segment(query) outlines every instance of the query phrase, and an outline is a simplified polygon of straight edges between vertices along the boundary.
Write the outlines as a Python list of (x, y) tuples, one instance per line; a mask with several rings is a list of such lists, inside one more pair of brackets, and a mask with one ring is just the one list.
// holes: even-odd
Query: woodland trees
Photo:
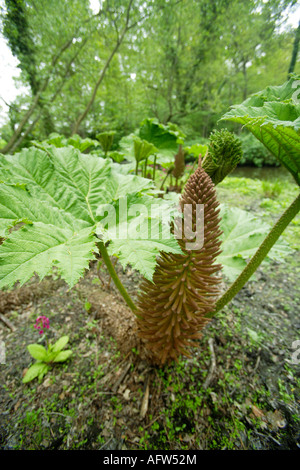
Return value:
[(20, 94), (10, 106), (9, 120), (0, 133), (5, 142), (2, 153), (13, 152), (31, 139), (43, 139), (53, 131), (69, 136), (73, 134), (94, 137), (97, 133), (112, 129), (116, 130), (117, 138), (132, 132), (146, 116), (157, 117), (161, 123), (173, 122), (179, 125), (191, 139), (195, 136), (207, 136), (223, 113), (235, 102), (239, 102), (268, 84), (275, 85), (282, 83), (290, 72), (300, 72), (297, 60), (299, 37), (296, 29), (282, 27), (286, 12), (293, 13), (294, 0), (243, 0), (107, 0), (99, 2), (97, 10), (92, 9), (89, 0), (51, 0), (6, 0), (2, 13), (2, 32), (14, 56), (19, 60), (20, 82), (28, 88), (28, 94)]

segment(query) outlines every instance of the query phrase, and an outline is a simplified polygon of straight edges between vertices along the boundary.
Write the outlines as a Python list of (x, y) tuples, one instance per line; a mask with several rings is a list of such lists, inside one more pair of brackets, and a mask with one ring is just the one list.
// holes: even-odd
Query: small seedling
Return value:
[[(53, 345), (47, 341), (47, 348), (40, 344), (31, 344), (27, 346), (29, 352), (36, 361), (34, 364), (29, 367), (23, 379), (23, 383), (27, 383), (38, 377), (40, 381), (47, 373), (53, 364), (64, 362), (71, 356), (72, 352), (71, 350), (63, 350), (69, 341), (69, 337), (65, 335), (58, 339)], [(44, 328), (49, 329), (49, 319), (46, 317), (38, 317), (34, 326), (34, 328), (38, 330), (40, 335), (44, 335)]]

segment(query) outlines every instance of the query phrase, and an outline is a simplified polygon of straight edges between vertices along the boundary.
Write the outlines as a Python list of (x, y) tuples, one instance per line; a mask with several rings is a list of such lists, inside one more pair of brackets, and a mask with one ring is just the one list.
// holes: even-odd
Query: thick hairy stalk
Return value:
[(212, 317), (233, 299), (234, 297), (242, 288), (254, 273), (265, 258), (270, 250), (286, 228), (300, 210), (300, 194), (297, 197), (282, 215), (273, 227), (245, 268), (236, 280), (217, 302), (215, 310), (209, 313), (207, 317)]
[(127, 304), (133, 312), (136, 312), (136, 307), (128, 293), (119, 278), (111, 261), (105, 246), (103, 242), (100, 242), (97, 244), (102, 257), (106, 265), (110, 275), (116, 286)]
[[(153, 362), (160, 365), (173, 360), (177, 360), (180, 355), (190, 355), (188, 349), (195, 344), (194, 340), (201, 336), (201, 330), (208, 321), (208, 314), (215, 309), (215, 302), (219, 294), (219, 287), (220, 279), (216, 274), (222, 267), (214, 262), (220, 251), (219, 207), (214, 186), (210, 178), (200, 166), (189, 179), (180, 202), (182, 212), (187, 204), (192, 208), (192, 231), (196, 240), (198, 235), (203, 229), (203, 245), (192, 249), (188, 244), (192, 241), (184, 229), (183, 237), (179, 241), (183, 254), (179, 255), (162, 253), (159, 259), (152, 282), (144, 280), (141, 285), (141, 291), (137, 304), (138, 309), (137, 314), (138, 334), (143, 340), (147, 349), (151, 354)], [(197, 205), (203, 205), (204, 211), (204, 226), (200, 227), (201, 219), (197, 210)]]

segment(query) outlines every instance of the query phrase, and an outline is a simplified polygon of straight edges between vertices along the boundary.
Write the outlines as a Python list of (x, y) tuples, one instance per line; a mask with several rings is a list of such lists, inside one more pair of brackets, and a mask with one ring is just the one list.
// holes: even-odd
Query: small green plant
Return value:
[(108, 157), (110, 158), (117, 163), (121, 163), (125, 159), (125, 155), (122, 153), (118, 151), (112, 151), (108, 152)]
[(104, 154), (106, 157), (108, 153), (112, 146), (114, 138), (115, 133), (114, 131), (110, 131), (108, 132), (103, 132), (96, 135), (97, 140), (99, 141), (104, 152)]
[(143, 174), (145, 175), (147, 169), (147, 165), (148, 157), (156, 152), (157, 150), (154, 145), (145, 140), (143, 140), (138, 137), (137, 136), (134, 140), (134, 154), (136, 162), (136, 165), (135, 174), (138, 175), (139, 165), (140, 162), (144, 160), (145, 162)]
[(87, 299), (84, 305), (84, 307), (86, 311), (87, 312), (89, 313), (91, 309), (92, 305), (91, 304)]
[[(47, 341), (47, 347), (37, 343), (28, 345), (27, 348), (30, 354), (36, 361), (34, 364), (29, 367), (23, 379), (23, 383), (27, 383), (38, 377), (40, 381), (47, 373), (53, 364), (67, 361), (72, 354), (72, 350), (64, 350), (69, 340), (69, 336), (61, 336), (53, 345)], [(44, 316), (39, 316), (36, 321), (34, 328), (38, 330), (39, 335), (44, 335), (44, 330), (49, 328), (49, 319)]]

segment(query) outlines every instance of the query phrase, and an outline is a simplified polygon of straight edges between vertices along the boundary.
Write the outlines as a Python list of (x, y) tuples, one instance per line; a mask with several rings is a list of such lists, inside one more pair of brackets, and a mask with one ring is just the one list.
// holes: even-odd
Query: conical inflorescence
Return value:
[(227, 175), (233, 171), (241, 159), (243, 154), (242, 149), (242, 144), (239, 138), (225, 128), (220, 130), (216, 130), (211, 133), (208, 150), (203, 160), (202, 165), (207, 174), (209, 175), (215, 185), (219, 184)]
[[(153, 278), (153, 282), (144, 279), (140, 287), (141, 291), (137, 302), (138, 310), (137, 315), (138, 332), (151, 356), (154, 363), (162, 365), (173, 360), (177, 360), (180, 355), (189, 355), (189, 348), (195, 345), (195, 339), (201, 338), (201, 331), (208, 321), (207, 315), (214, 310), (215, 304), (220, 292), (220, 278), (217, 272), (221, 270), (221, 265), (217, 264), (216, 259), (220, 252), (220, 231), (219, 204), (217, 200), (215, 188), (209, 176), (199, 164), (198, 169), (190, 176), (180, 200), (181, 213), (185, 215), (175, 226), (178, 234), (182, 226), (183, 235), (178, 241), (182, 251), (183, 255), (161, 253)], [(190, 209), (189, 225), (186, 221), (185, 209)]]

